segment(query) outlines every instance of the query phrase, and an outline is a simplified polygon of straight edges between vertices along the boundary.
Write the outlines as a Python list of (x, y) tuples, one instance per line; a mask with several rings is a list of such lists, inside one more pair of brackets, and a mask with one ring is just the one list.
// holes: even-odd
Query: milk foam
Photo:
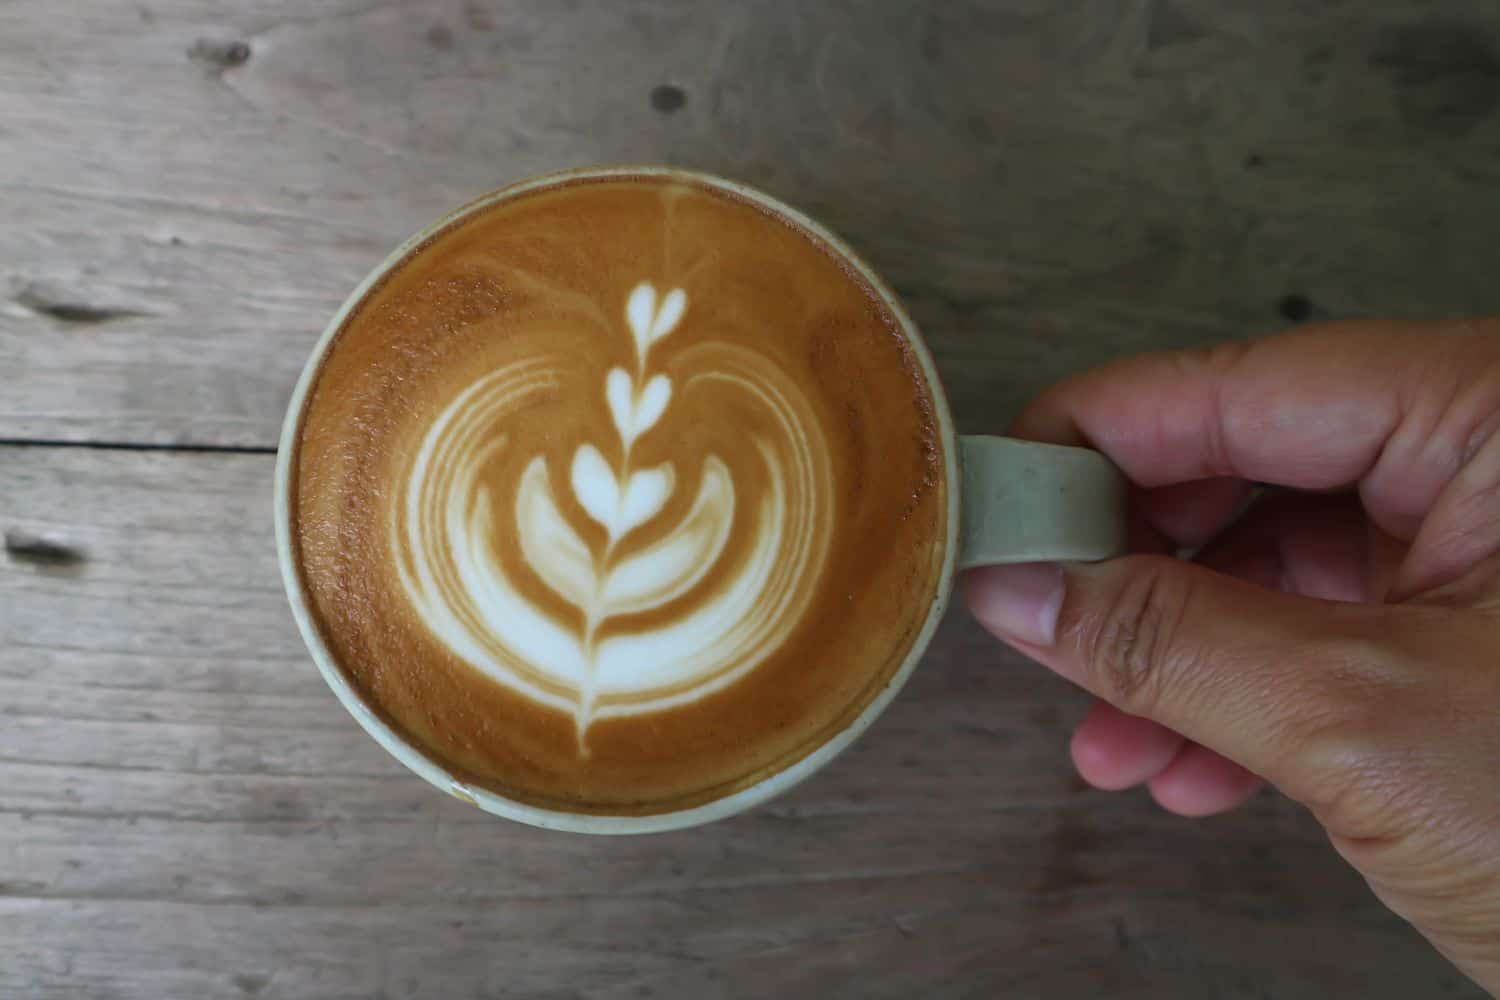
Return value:
[[(389, 527), (405, 594), (430, 631), (459, 658), (529, 699), (572, 715), (583, 753), (591, 723), (607, 717), (644, 714), (697, 701), (736, 682), (774, 652), (796, 628), (818, 585), (831, 535), (831, 473), (821, 429), (799, 387), (770, 358), (729, 343), (696, 343), (677, 367), (683, 386), (652, 367), (652, 350), (689, 317), (689, 295), (679, 287), (663, 295), (643, 281), (628, 295), (622, 315), (634, 345), (634, 368), (612, 367), (594, 401), (606, 411), (617, 442), (582, 442), (572, 453), (565, 482), (554, 482), (546, 454), (530, 455), (512, 488), (514, 504), (498, 502), (483, 472), (513, 445), (513, 423), (528, 406), (556, 391), (574, 358), (538, 355), (491, 372), (456, 395), (429, 426), (406, 475)], [(737, 472), (726, 459), (713, 453), (644, 467), (633, 460), (634, 445), (645, 435), (669, 431), (674, 394), (696, 386), (733, 389), (767, 418), (744, 454), (761, 468)], [(550, 613), (529, 589), (528, 573), (579, 614), (567, 622)], [(678, 491), (696, 485), (692, 501), (674, 525), (653, 525)], [(522, 566), (506, 565), (492, 539), (509, 534), (518, 540)], [(591, 544), (568, 512), (579, 508), (602, 529), (603, 543)], [(622, 616), (652, 613), (650, 628), (608, 631), (604, 626)], [(631, 535), (651, 527), (651, 542), (632, 546)], [(496, 523), (500, 509), (515, 511), (513, 523)], [(747, 478), (763, 485), (748, 494), (742, 484)], [(739, 553), (724, 573), (731, 542)]]

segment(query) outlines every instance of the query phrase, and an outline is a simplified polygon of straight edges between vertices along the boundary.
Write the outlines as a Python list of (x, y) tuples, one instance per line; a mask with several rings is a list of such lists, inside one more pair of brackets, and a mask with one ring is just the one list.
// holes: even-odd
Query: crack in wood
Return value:
[(184, 442), (168, 443), (109, 441), (79, 441), (26, 438), (0, 438), (0, 447), (30, 448), (80, 449), (124, 451), (213, 454), (276, 455), (277, 447), (273, 445), (219, 445)]
[(18, 561), (40, 566), (56, 568), (73, 568), (81, 565), (88, 559), (82, 550), (66, 543), (21, 529), (6, 529), (3, 535), (3, 548), (8, 556)]
[(47, 316), (64, 323), (79, 325), (95, 325), (114, 321), (146, 317), (153, 314), (137, 309), (93, 304), (49, 295), (33, 286), (22, 290), (13, 297), (13, 301), (36, 314)]

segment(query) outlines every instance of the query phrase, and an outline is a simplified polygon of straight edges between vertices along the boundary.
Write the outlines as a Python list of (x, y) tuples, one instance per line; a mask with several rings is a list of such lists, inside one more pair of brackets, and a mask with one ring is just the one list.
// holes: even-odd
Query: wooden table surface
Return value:
[(1197, 824), (1159, 814), (1141, 794), (1096, 794), (1072, 777), (1064, 747), (1084, 700), (1048, 674), (1001, 650), (956, 610), (906, 692), (858, 747), (783, 801), (703, 830), (615, 841), (550, 834), (492, 819), (429, 788), (385, 755), (336, 704), (303, 651), (280, 589), (271, 534), (271, 479), (278, 425), (294, 379), (325, 320), (358, 279), (399, 240), (454, 204), (533, 171), (600, 161), (662, 161), (718, 171), (780, 194), (846, 234), (896, 286), (930, 337), (964, 430), (999, 430), (1028, 395), (1062, 373), (1127, 353), (1254, 335), (1306, 318), (1500, 313), (1500, 5), (1462, 0), (1011, 0), (987, 3), (591, 2), (472, 0), (3, 0), (0, 4), (0, 665), (0, 997), (857, 997), (1398, 998), (1479, 995), (1346, 870), (1302, 811), (1267, 793), (1240, 813)]

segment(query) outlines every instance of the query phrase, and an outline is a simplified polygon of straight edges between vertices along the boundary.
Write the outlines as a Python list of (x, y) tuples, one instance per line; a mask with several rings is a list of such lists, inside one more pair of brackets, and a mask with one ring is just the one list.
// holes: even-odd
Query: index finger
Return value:
[(1235, 477), (1308, 490), (1324, 490), (1359, 485), (1369, 513), (1386, 528), (1408, 536), (1474, 446), (1474, 439), (1494, 414), (1500, 370), (1500, 323), (1352, 322), (1301, 328), (1261, 340), (1128, 359), (1070, 378), (1039, 395), (1018, 417), (1010, 432), (1020, 437), (1093, 447), (1107, 454), (1137, 485), (1152, 488), (1216, 477)]

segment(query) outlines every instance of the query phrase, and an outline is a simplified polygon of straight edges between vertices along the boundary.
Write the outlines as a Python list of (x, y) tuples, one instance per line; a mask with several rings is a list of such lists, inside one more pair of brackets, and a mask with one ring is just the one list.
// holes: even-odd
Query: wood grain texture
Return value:
[(1239, 4), (1218, 0), (955, 3), (633, 2), (308, 0), (85, 2), (59, 16), (54, 0), (12, 0), (0, 8), (0, 363), (13, 373), (0, 390), (0, 438), (270, 446), (301, 361), (336, 304), (387, 250), (446, 209), (501, 183), (541, 170), (600, 161), (664, 161), (722, 172), (783, 196), (843, 231), (904, 294), (933, 343), (965, 429), (995, 428), (1033, 390), (1062, 373), (1117, 354), (1269, 331), (1293, 316), (1431, 316), (1500, 311), (1490, 252), (1500, 220), (1499, 7), (1462, 0)]
[[(1032, 391), (1064, 373), (1116, 355), (1256, 334), (1304, 317), (1457, 315), (1500, 311), (1492, 248), (1500, 219), (1500, 7), (1463, 1), (1001, 0), (989, 3), (466, 0), (136, 0), (7, 0), (0, 21), (0, 442), (0, 500), (0, 997), (115, 998), (862, 996), (1232, 998), (1478, 996), (1339, 862), (1307, 816), (1270, 795), (1235, 816), (1191, 824), (1160, 815), (1140, 798), (1082, 791), (1066, 767), (1066, 734), (1082, 700), (1005, 652), (956, 612), (903, 697), (857, 747), (796, 793), (752, 814), (695, 832), (605, 841), (546, 834), (488, 818), (408, 776), (346, 717), (305, 657), (281, 595), (270, 538), (270, 456), (176, 448), (269, 450), (302, 360), (339, 300), (394, 244), (451, 206), (516, 177), (561, 166), (612, 161), (670, 162), (735, 176), (794, 202), (846, 235), (902, 293), (931, 340), (963, 430), (996, 430)], [(146, 451), (45, 446), (88, 442), (159, 447)]]
[(493, 819), (432, 790), (385, 755), (337, 705), (303, 652), (280, 591), (270, 537), (271, 456), (0, 446), (0, 526), (73, 553), (63, 564), (10, 551), (0, 571), (0, 997), (319, 997), (1038, 996), (1408, 997), (1439, 988), (1470, 996), (1460, 977), (1375, 901), (1299, 810), (1268, 795), (1239, 815), (1196, 825), (1161, 815), (1142, 799), (1083, 791), (1066, 765), (1066, 729), (1082, 704), (1065, 686), (999, 649), (959, 612), (946, 622), (928, 659), (897, 703), (856, 748), (792, 795), (743, 817), (696, 831), (619, 841), (550, 834)]

